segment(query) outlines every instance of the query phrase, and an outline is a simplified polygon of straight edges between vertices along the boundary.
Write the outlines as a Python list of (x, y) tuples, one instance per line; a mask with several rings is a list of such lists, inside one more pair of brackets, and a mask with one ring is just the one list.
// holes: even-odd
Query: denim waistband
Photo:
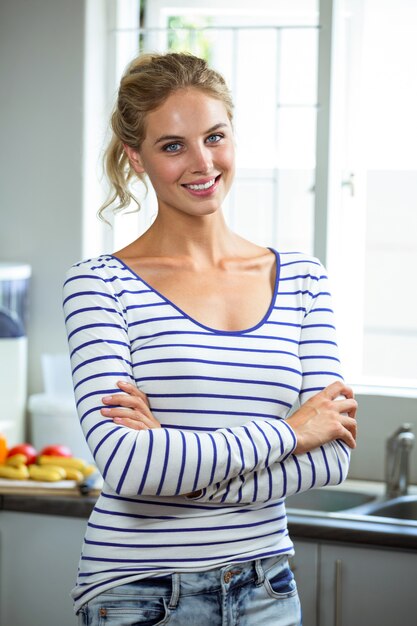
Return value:
[(125, 596), (134, 595), (140, 590), (141, 596), (149, 594), (157, 594), (166, 598), (170, 609), (176, 608), (180, 595), (184, 596), (216, 591), (223, 588), (231, 589), (248, 583), (252, 580), (257, 585), (261, 585), (264, 581), (266, 572), (280, 563), (283, 569), (288, 563), (288, 555), (284, 554), (246, 562), (236, 563), (231, 563), (219, 568), (197, 572), (187, 572), (175, 573), (159, 577), (146, 578), (108, 590), (106, 594), (121, 594)]

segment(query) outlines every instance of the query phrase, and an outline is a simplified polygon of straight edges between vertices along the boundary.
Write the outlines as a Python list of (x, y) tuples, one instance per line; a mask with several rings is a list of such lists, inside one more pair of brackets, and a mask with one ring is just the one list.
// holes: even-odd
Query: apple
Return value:
[(21, 454), (25, 456), (27, 465), (35, 463), (37, 457), (37, 453), (35, 448), (31, 444), (27, 443), (23, 443), (18, 445), (17, 445), (8, 450), (7, 457), (11, 457), (17, 454)]
[(53, 456), (68, 457), (72, 457), (72, 453), (71, 449), (67, 446), (62, 444), (55, 444), (46, 446), (40, 451), (39, 456)]

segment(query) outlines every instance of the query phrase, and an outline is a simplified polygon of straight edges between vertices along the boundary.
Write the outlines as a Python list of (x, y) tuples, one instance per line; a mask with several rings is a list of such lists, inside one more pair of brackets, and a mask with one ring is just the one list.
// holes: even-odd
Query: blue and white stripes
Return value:
[[(73, 592), (76, 610), (91, 597), (112, 586), (149, 575), (208, 568), (290, 551), (283, 498), (291, 493), (342, 481), (347, 473), (349, 454), (346, 446), (336, 441), (306, 455), (294, 456), (295, 435), (285, 420), (292, 408), (341, 376), (332, 311), (325, 272), (318, 260), (298, 254), (277, 255), (277, 270), (274, 297), (264, 319), (253, 328), (239, 332), (217, 331), (197, 322), (152, 288), (115, 257), (109, 255), (78, 264), (69, 270), (64, 287), (64, 309), (70, 349), (76, 401), (83, 431), (106, 483), (88, 524), (77, 584)], [(147, 394), (153, 413), (164, 428), (146, 431), (132, 431), (101, 415), (102, 396), (121, 392), (115, 383), (120, 380), (132, 381)], [(201, 489), (199, 497), (189, 498), (184, 495)]]

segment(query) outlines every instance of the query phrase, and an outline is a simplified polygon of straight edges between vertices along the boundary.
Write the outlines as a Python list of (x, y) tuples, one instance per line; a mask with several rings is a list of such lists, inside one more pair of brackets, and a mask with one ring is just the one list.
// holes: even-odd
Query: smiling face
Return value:
[(234, 175), (234, 140), (232, 128), (226, 109), (222, 101), (214, 98), (195, 88), (189, 88), (175, 92), (157, 109), (148, 114), (146, 120), (146, 135), (139, 152), (125, 146), (132, 168), (139, 174), (146, 172), (157, 196), (160, 211), (178, 211), (192, 215), (206, 215), (216, 212), (220, 207), (231, 186)]

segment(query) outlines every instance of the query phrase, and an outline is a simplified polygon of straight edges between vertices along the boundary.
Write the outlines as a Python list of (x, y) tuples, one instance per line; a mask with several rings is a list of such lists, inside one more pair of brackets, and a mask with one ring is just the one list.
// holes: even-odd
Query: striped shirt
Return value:
[[(197, 322), (149, 285), (117, 258), (109, 254), (79, 263), (69, 270), (64, 287), (64, 309), (77, 407), (84, 434), (105, 483), (88, 522), (73, 599), (76, 611), (89, 599), (109, 588), (146, 577), (216, 568), (231, 562), (242, 562), (293, 551), (287, 529), (285, 497), (296, 492), (342, 482), (348, 473), (349, 449), (338, 440), (305, 454), (294, 456), (295, 434), (285, 419), (296, 406), (341, 377), (326, 271), (317, 259), (296, 253), (275, 253), (277, 270), (272, 302), (261, 322), (243, 331), (219, 331)], [(163, 428), (136, 432), (101, 416), (102, 396), (121, 392), (115, 383), (120, 380), (133, 382), (147, 395), (153, 413)], [(196, 491), (200, 494), (192, 498), (185, 495)]]

